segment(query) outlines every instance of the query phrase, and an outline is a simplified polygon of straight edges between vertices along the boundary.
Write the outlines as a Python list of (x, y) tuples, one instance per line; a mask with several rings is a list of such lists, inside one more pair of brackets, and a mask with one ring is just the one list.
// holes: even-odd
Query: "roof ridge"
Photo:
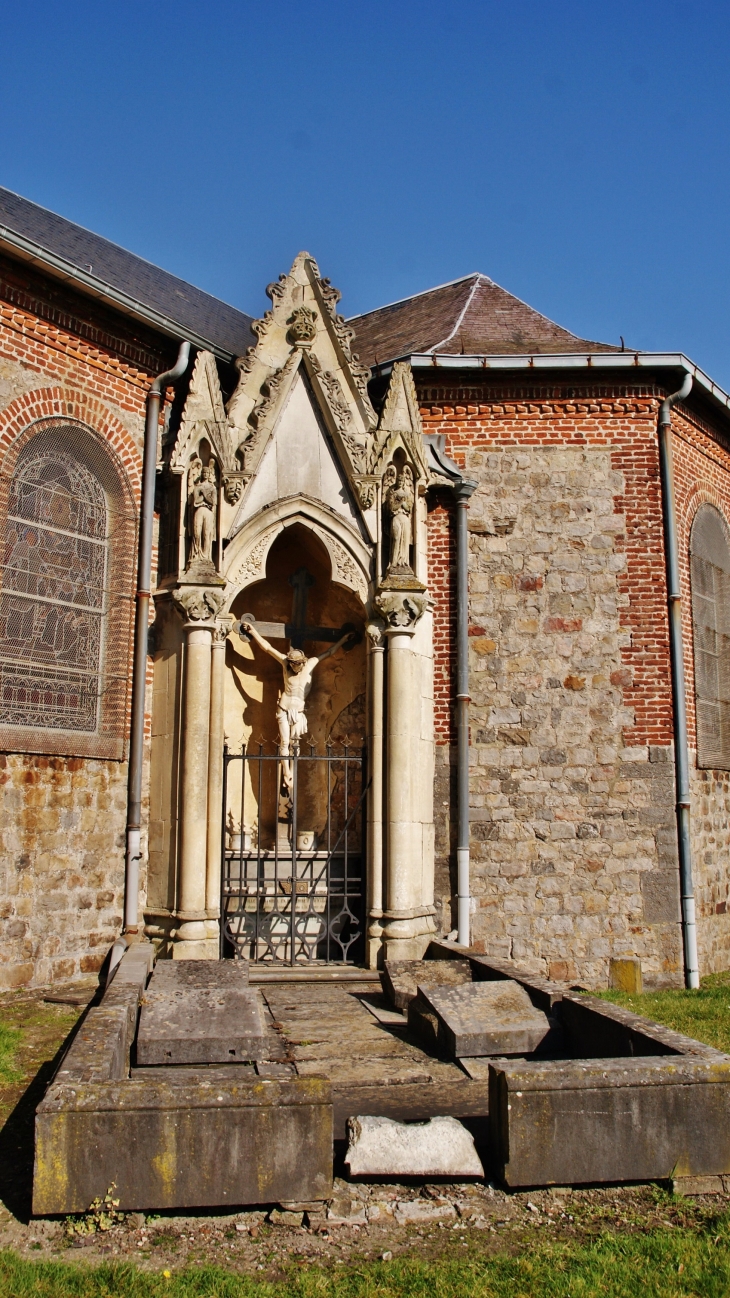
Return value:
[(489, 283), (494, 283), (489, 276), (485, 275), (481, 272), (472, 272), (468, 274), (407, 296), (382, 305), (367, 312), (358, 313), (348, 318), (348, 321), (365, 318), (370, 315), (413, 300), (455, 285), (470, 279), (483, 280)]
[(452, 340), (458, 332), (468, 309), (472, 302), (480, 282), (480, 277), (477, 276), (464, 304), (449, 334), (444, 338), (427, 349), (427, 354), (432, 354), (440, 347)]

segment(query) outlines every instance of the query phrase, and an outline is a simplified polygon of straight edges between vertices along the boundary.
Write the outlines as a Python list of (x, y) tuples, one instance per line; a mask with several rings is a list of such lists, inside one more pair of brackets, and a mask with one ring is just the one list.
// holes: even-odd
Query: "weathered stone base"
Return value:
[(39, 1215), (85, 1211), (95, 1197), (103, 1197), (113, 1182), (122, 1210), (143, 1210), (275, 1202), (285, 1198), (324, 1199), (331, 1193), (333, 1112), (330, 1081), (320, 1078), (271, 1079), (258, 1076), (252, 1067), (230, 1065), (221, 1070), (169, 1070), (137, 1070), (130, 1078), (130, 1050), (134, 1040), (139, 1006), (152, 965), (152, 944), (138, 943), (125, 954), (100, 1006), (90, 1009), (36, 1115), (33, 1211)]
[(204, 939), (176, 941), (171, 944), (171, 958), (175, 960), (217, 960), (219, 956), (219, 938), (202, 938)]
[(85, 1211), (96, 1196), (104, 1196), (112, 1182), (122, 1210), (152, 1210), (277, 1202), (284, 1198), (325, 1199), (332, 1193), (332, 1107), (329, 1081), (313, 1078), (276, 1081), (255, 1077), (250, 1080), (179, 1083), (165, 1082), (157, 1073), (155, 1079), (53, 1086), (37, 1111), (33, 1212), (39, 1215)]

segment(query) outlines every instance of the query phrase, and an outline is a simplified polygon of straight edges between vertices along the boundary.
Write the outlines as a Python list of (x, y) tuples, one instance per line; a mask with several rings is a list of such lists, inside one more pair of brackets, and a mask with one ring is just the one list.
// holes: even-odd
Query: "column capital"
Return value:
[(232, 614), (224, 614), (217, 618), (212, 629), (213, 643), (214, 647), (224, 646), (228, 636), (235, 625), (235, 619)]
[(383, 591), (375, 597), (374, 602), (385, 623), (383, 634), (388, 636), (396, 633), (405, 634), (414, 634), (417, 623), (430, 605), (431, 601), (425, 593), (390, 591)]
[(384, 624), (379, 621), (372, 620), (367, 623), (365, 630), (368, 642), (368, 649), (371, 651), (384, 651), (384, 639), (386, 628)]
[(216, 616), (223, 602), (224, 597), (221, 589), (201, 587), (193, 585), (176, 587), (172, 593), (173, 601), (186, 620), (187, 624), (211, 623)]

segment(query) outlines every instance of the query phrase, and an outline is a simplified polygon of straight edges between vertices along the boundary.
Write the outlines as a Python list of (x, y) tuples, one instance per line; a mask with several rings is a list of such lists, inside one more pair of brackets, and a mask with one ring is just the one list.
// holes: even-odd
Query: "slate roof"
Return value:
[[(171, 324), (172, 330), (182, 336), (191, 333), (232, 356), (242, 355), (257, 341), (250, 328), (251, 317), (115, 244), (0, 186), (0, 244), (13, 248), (12, 235), (19, 236), (68, 266), (81, 272), (82, 282), (76, 286), (102, 297), (105, 286), (120, 293)], [(43, 264), (42, 254), (38, 259)]]
[(487, 355), (619, 351), (616, 347), (579, 338), (539, 313), (482, 274), (476, 273), (351, 319), (347, 322), (355, 331), (353, 348), (362, 362), (371, 366), (413, 354), (468, 354)]

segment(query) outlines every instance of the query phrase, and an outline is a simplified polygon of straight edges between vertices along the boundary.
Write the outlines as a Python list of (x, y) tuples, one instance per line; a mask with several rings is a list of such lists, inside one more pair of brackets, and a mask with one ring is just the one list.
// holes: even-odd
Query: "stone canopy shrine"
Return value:
[(367, 372), (351, 354), (351, 331), (335, 310), (338, 297), (306, 253), (269, 290), (273, 308), (256, 326), (258, 341), (237, 364), (239, 382), (225, 407), (214, 356), (198, 352), (184, 402), (162, 440), (158, 491), (165, 496), (159, 531), (160, 571), (155, 598), (152, 734), (150, 753), (150, 850), (144, 930), (174, 958), (217, 958), (222, 955), (282, 964), (349, 960), (376, 966), (386, 950), (396, 958), (422, 955), (435, 929), (433, 793), (433, 630), (427, 583), (426, 493), (439, 471), (429, 465), (411, 370), (396, 363), (379, 415), (368, 397)]

